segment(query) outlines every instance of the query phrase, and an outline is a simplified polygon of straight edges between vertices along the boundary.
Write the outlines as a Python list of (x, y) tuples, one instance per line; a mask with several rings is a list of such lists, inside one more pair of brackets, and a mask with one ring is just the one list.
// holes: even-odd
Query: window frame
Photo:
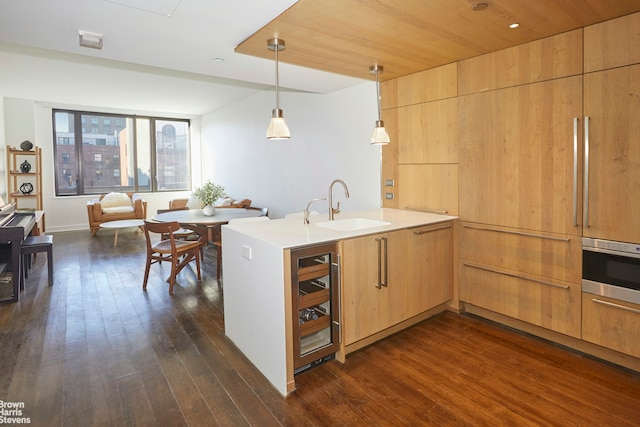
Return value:
[[(84, 173), (87, 167), (84, 150), (84, 136), (95, 139), (92, 135), (98, 130), (92, 126), (99, 123), (98, 117), (103, 117), (102, 121), (109, 120), (109, 128), (122, 127), (130, 130), (131, 135), (127, 134), (127, 142), (132, 144), (130, 157), (133, 183), (126, 187), (128, 191), (139, 193), (156, 193), (176, 191), (191, 191), (193, 168), (191, 156), (192, 150), (192, 128), (191, 120), (186, 118), (116, 113), (67, 109), (63, 108), (53, 108), (52, 113), (53, 147), (54, 156), (53, 161), (55, 171), (76, 168), (77, 172), (75, 189), (74, 193), (65, 193), (59, 182), (60, 178), (67, 180), (66, 177), (59, 177), (57, 171), (54, 175), (54, 184), (56, 197), (95, 195), (104, 193), (107, 187), (101, 186), (94, 190), (86, 185)], [(182, 171), (180, 181), (184, 183), (184, 187), (166, 188), (166, 183), (158, 179), (158, 170), (166, 167), (167, 163), (160, 165), (157, 153), (160, 142), (157, 137), (156, 127), (159, 122), (180, 122), (186, 125), (185, 135), (183, 139), (183, 156), (182, 167), (186, 167), (186, 174)], [(148, 136), (144, 135), (141, 148), (148, 161), (149, 174), (147, 182), (142, 188), (139, 182), (140, 173), (139, 166), (138, 120), (148, 120)], [(73, 117), (73, 131), (68, 132), (73, 135), (65, 138), (58, 134), (56, 127), (56, 117), (58, 113), (67, 114)], [(72, 153), (76, 157), (64, 162), (62, 153), (58, 153), (59, 145), (73, 146)], [(93, 153), (101, 156), (102, 163), (111, 156)], [(113, 160), (120, 160), (120, 152), (113, 154)], [(122, 164), (118, 163), (118, 175), (122, 174)], [(159, 189), (160, 185), (164, 184), (165, 188)], [(125, 170), (125, 177), (130, 175)], [(126, 124), (130, 119), (131, 125)], [(99, 147), (110, 146), (106, 144)]]

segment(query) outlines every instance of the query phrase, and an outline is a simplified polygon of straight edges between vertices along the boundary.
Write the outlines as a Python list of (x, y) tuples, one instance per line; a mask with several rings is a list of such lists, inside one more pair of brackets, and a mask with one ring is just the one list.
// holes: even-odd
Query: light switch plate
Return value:
[(252, 251), (251, 247), (247, 246), (248, 245), (243, 245), (242, 248), (242, 257), (247, 258), (245, 259), (251, 260), (252, 258)]

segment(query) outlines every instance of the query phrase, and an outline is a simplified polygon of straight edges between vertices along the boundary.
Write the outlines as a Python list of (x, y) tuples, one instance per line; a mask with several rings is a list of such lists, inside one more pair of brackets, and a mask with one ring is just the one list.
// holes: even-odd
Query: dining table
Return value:
[(242, 208), (224, 208), (216, 207), (214, 215), (209, 216), (204, 214), (202, 209), (185, 209), (166, 211), (157, 214), (150, 219), (159, 222), (178, 222), (181, 227), (193, 230), (200, 234), (202, 238), (206, 229), (207, 242), (211, 242), (219, 240), (220, 226), (225, 224), (234, 219), (264, 216), (266, 212), (262, 209)]

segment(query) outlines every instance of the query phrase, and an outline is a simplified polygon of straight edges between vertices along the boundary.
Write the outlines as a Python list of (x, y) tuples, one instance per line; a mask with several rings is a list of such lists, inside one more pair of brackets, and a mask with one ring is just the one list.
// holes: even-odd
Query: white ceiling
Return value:
[[(136, 64), (189, 73), (199, 79), (210, 78), (213, 83), (227, 84), (254, 87), (258, 84), (272, 87), (274, 83), (274, 61), (236, 53), (233, 48), (296, 2), (291, 0), (49, 0), (1, 0), (0, 5), (0, 42), (43, 49), (70, 54), (122, 62)], [(363, 80), (286, 64), (280, 62), (280, 84), (283, 88), (320, 93), (327, 93), (362, 83)], [(78, 46), (78, 30), (103, 34), (103, 48), (99, 50)], [(215, 62), (214, 58), (222, 58), (225, 62)], [(230, 82), (218, 78), (235, 80)], [(287, 53), (280, 52), (281, 58)]]

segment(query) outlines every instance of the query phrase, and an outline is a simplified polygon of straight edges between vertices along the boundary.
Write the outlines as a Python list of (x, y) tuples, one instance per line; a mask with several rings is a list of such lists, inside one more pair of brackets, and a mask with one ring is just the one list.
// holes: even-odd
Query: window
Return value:
[(130, 115), (114, 115), (66, 110), (53, 110), (53, 119), (55, 163), (55, 184), (57, 196), (107, 193), (113, 191), (145, 192), (171, 190), (190, 190), (190, 124), (189, 120)]

